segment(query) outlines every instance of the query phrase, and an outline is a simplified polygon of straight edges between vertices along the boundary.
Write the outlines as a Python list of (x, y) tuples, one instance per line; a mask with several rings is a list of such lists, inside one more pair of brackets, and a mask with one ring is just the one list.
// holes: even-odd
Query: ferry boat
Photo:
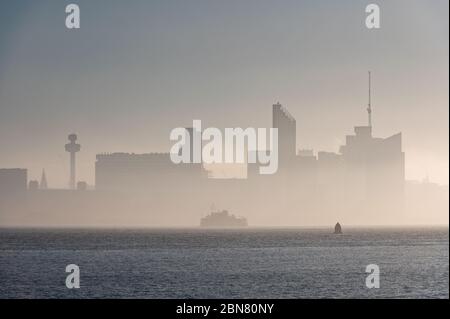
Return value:
[(231, 227), (246, 227), (248, 226), (246, 218), (242, 217), (238, 217), (230, 213), (226, 210), (219, 211), (213, 211), (205, 217), (201, 218), (200, 225), (202, 227), (222, 227), (226, 228)]

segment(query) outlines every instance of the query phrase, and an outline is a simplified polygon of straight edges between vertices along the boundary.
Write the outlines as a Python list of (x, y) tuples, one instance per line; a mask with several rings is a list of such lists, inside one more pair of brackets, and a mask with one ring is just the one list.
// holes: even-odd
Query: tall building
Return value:
[[(332, 212), (340, 216), (372, 216), (374, 223), (379, 214), (396, 214), (403, 212), (405, 169), (405, 160), (402, 148), (402, 135), (399, 133), (386, 138), (372, 137), (372, 125), (354, 127), (354, 135), (346, 135), (346, 143), (340, 149), (339, 153), (319, 151), (316, 156), (312, 150), (301, 150), (296, 153), (296, 124), (295, 120), (284, 107), (278, 103), (273, 106), (273, 126), (279, 129), (279, 169), (275, 175), (259, 176), (256, 165), (248, 165), (248, 177), (254, 181), (252, 187), (259, 190), (259, 198), (266, 197), (268, 189), (277, 190), (271, 192), (270, 196), (278, 196), (277, 203), (288, 203), (285, 209), (295, 207), (295, 202), (301, 203), (303, 212), (307, 210), (309, 214), (328, 214)], [(371, 111), (368, 110), (370, 124)]]
[(273, 127), (278, 129), (278, 138), (279, 160), (279, 169), (285, 169), (291, 165), (296, 156), (296, 121), (292, 115), (288, 112), (286, 108), (279, 103), (273, 105), (272, 113)]
[(27, 170), (25, 169), (13, 168), (15, 169), (0, 169), (0, 221), (3, 225), (11, 218), (13, 218), (22, 212), (26, 206), (27, 192)]
[(96, 157), (95, 173), (96, 185), (97, 190), (143, 191), (144, 192), (161, 190), (167, 190), (166, 187), (171, 187), (175, 190), (178, 186), (183, 187), (200, 179), (206, 175), (201, 164), (191, 164), (187, 163), (175, 164), (172, 162), (169, 153), (155, 153), (141, 154), (119, 153), (113, 153), (111, 154), (98, 154)]
[(385, 200), (390, 199), (398, 199), (403, 198), (405, 175), (405, 157), (402, 148), (402, 134), (398, 133), (387, 138), (377, 138), (372, 136), (372, 126), (359, 126), (354, 128), (355, 134), (346, 136), (346, 144), (340, 148), (345, 167), (345, 173), (348, 185), (352, 187), (352, 195), (362, 200), (378, 201), (381, 197)]
[(0, 196), (4, 195), (8, 196), (9, 195), (21, 193), (25, 193), (27, 189), (27, 169), (12, 168), (14, 169), (0, 169)]
[[(202, 152), (202, 142), (201, 138), (202, 132), (196, 128), (190, 127), (189, 128), (185, 128), (186, 132), (186, 142), (190, 144), (182, 146), (179, 151), (181, 152), (184, 147), (186, 147), (189, 149), (190, 159), (190, 163), (194, 163), (195, 161), (199, 162), (203, 161), (201, 160)], [(195, 152), (199, 150), (201, 151), (199, 153), (200, 157), (196, 159)], [(197, 145), (194, 144), (197, 143)]]

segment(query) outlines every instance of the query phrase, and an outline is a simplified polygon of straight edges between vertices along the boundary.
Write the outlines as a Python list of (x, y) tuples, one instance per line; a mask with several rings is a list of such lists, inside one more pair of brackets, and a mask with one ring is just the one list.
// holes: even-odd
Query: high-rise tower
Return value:
[(76, 143), (77, 138), (77, 134), (70, 134), (68, 137), (70, 143), (66, 144), (65, 146), (65, 150), (70, 153), (70, 178), (69, 185), (70, 189), (75, 189), (76, 179), (76, 169), (75, 154), (80, 151), (81, 145)]
[(280, 168), (287, 167), (290, 165), (295, 158), (296, 154), (296, 121), (290, 113), (278, 102), (272, 106), (273, 128), (278, 128), (278, 142), (279, 158)]

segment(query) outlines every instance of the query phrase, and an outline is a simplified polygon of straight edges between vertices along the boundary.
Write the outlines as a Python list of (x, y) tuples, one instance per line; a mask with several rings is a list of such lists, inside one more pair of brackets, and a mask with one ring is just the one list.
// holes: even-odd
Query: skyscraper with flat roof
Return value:
[(10, 169), (0, 169), (0, 195), (10, 195), (16, 193), (24, 193), (27, 189), (27, 169), (14, 168)]
[(346, 136), (346, 144), (340, 148), (345, 167), (346, 182), (354, 199), (369, 201), (371, 205), (375, 205), (379, 202), (385, 202), (390, 201), (390, 204), (394, 205), (396, 201), (402, 201), (404, 193), (405, 169), (405, 157), (402, 148), (402, 134), (398, 133), (386, 138), (382, 138), (372, 137), (371, 126), (359, 126), (354, 128), (355, 134)]

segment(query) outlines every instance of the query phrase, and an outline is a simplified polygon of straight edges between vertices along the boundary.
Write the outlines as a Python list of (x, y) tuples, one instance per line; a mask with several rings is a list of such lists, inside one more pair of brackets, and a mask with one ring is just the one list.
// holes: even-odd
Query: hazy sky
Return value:
[[(407, 179), (422, 179), (428, 174), (432, 181), (448, 184), (449, 144), (449, 114), (448, 75), (449, 47), (448, 0), (344, 1), (256, 0), (102, 1), (75, 1), (81, 8), (81, 30), (65, 29), (65, 6), (71, 1), (17, 1), (3, 2), (0, 12), (0, 167), (26, 167), (31, 179), (39, 179), (41, 169), (46, 168), (49, 187), (66, 187), (68, 182), (68, 154), (63, 150), (69, 133), (77, 132), (83, 149), (79, 154), (79, 179), (94, 183), (95, 153), (118, 151), (133, 152), (169, 151), (169, 131), (175, 127), (192, 125), (192, 119), (201, 119), (204, 126), (227, 127), (269, 127), (271, 123), (271, 105), (279, 100), (296, 117), (298, 148), (337, 151), (355, 125), (366, 125), (367, 70), (372, 70), (374, 135), (385, 137), (402, 131), (406, 158)], [(373, 2), (381, 6), (381, 30), (370, 30), (365, 27), (365, 6)]]

